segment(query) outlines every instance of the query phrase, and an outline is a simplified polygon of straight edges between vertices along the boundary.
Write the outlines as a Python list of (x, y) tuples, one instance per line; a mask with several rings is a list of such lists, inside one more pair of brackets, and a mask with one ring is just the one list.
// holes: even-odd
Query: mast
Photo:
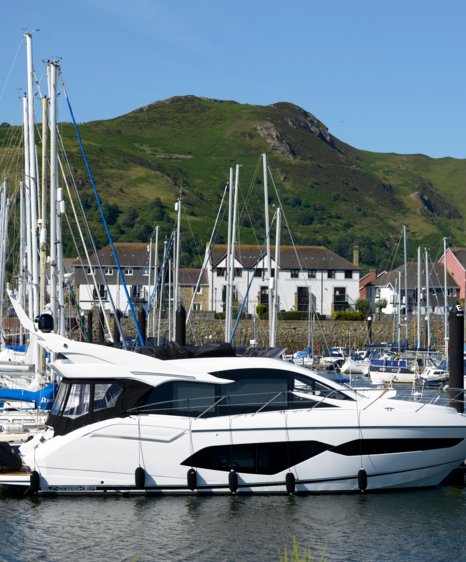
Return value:
[[(155, 295), (152, 315), (153, 323), (153, 335), (155, 338), (156, 327), (155, 322), (156, 318), (156, 314), (158, 290), (158, 274), (159, 260), (158, 256), (159, 250), (158, 245), (159, 247), (159, 227), (157, 224), (155, 234), (154, 262), (154, 287)], [(159, 312), (160, 315), (160, 309)]]
[(431, 337), (430, 330), (430, 298), (428, 265), (428, 252), (426, 247), (425, 251), (426, 285), (426, 329), (427, 333), (426, 335), (427, 349), (430, 350)]
[(447, 298), (448, 294), (447, 279), (447, 258), (446, 254), (447, 250), (447, 238), (445, 237), (443, 238), (444, 254), (443, 272), (444, 274), (444, 332), (445, 352), (445, 356), (448, 362), (448, 342), (449, 338), (448, 327), (448, 305)]
[(264, 195), (264, 212), (265, 222), (266, 244), (266, 262), (268, 286), (268, 310), (269, 332), (269, 345), (273, 347), (271, 342), (276, 338), (272, 333), (273, 328), (272, 323), (273, 282), (271, 272), (271, 259), (270, 236), (269, 211), (268, 194), (268, 184), (267, 161), (266, 154), (262, 153), (263, 167)]
[(271, 310), (271, 325), (269, 343), (270, 347), (275, 347), (276, 343), (276, 325), (279, 306), (278, 285), (279, 279), (280, 245), (281, 213), (280, 207), (278, 207), (276, 214), (276, 225), (275, 248), (275, 269), (274, 278), (269, 281), (274, 281), (273, 294), (273, 304)]
[(404, 285), (405, 307), (405, 338), (406, 346), (408, 343), (408, 320), (409, 316), (408, 315), (408, 284), (407, 261), (407, 230), (406, 225), (403, 225), (404, 254)]
[(229, 257), (230, 258), (229, 279), (228, 288), (229, 296), (230, 322), (228, 326), (228, 337), (226, 341), (231, 343), (231, 321), (232, 315), (233, 293), (233, 289), (235, 265), (235, 249), (236, 233), (237, 211), (238, 200), (239, 182), (239, 173), (240, 165), (237, 163), (235, 170), (234, 194), (233, 201), (233, 207), (231, 231), (231, 249)]
[[(8, 183), (6, 177), (2, 183), (0, 199), (0, 242), (1, 246), (0, 253), (0, 318), (3, 318), (3, 306), (4, 302), (3, 300), (5, 281), (5, 268), (8, 234), (8, 227), (7, 229), (8, 221), (9, 206), (8, 191)], [(3, 342), (3, 332), (0, 336)]]
[(31, 273), (32, 269), (32, 254), (31, 250), (32, 240), (32, 234), (30, 204), (31, 202), (30, 196), (29, 181), (30, 172), (29, 149), (28, 120), (28, 112), (27, 97), (23, 96), (23, 129), (24, 151), (24, 180), (23, 184), (24, 204), (25, 232), (25, 280), (27, 299), (27, 309), (29, 318), (33, 318), (33, 297)]
[(226, 282), (227, 280), (225, 295), (225, 341), (229, 341), (231, 330), (231, 298), (230, 287), (232, 283), (230, 272), (230, 264), (231, 266), (230, 256), (233, 250), (232, 247), (232, 233), (233, 199), (234, 192), (233, 177), (233, 167), (230, 165), (229, 184), (228, 215), (227, 251), (226, 254)]
[(402, 351), (401, 350), (401, 271), (398, 271), (398, 275), (397, 284), (398, 285), (397, 290), (398, 303), (397, 310), (397, 336), (398, 352)]
[[(39, 308), (41, 312), (45, 309), (46, 289), (46, 238), (47, 234), (46, 227), (46, 195), (47, 173), (47, 138), (48, 116), (48, 101), (45, 95), (42, 99), (42, 161), (41, 168), (42, 172), (41, 179), (41, 202), (40, 225), (39, 245), (40, 255), (40, 274), (39, 297)], [(42, 346), (39, 350), (39, 374), (45, 375), (45, 350)]]
[(180, 251), (180, 237), (181, 215), (181, 195), (175, 206), (175, 211), (177, 211), (177, 222), (176, 239), (176, 243), (174, 247), (174, 252), (175, 254), (174, 259), (173, 294), (173, 337), (175, 337), (176, 332), (177, 316), (177, 312), (179, 301), (179, 273)]
[(66, 332), (65, 307), (64, 288), (64, 267), (63, 252), (62, 229), (62, 216), (65, 212), (65, 202), (63, 196), (63, 188), (57, 188), (57, 212), (56, 219), (57, 223), (56, 230), (57, 238), (56, 242), (57, 246), (57, 285), (58, 295), (57, 293), (59, 327), (58, 332), (60, 335), (65, 336)]
[(416, 349), (419, 349), (421, 346), (421, 248), (419, 245), (417, 254), (417, 338)]
[(49, 72), (49, 93), (50, 115), (50, 267), (51, 289), (51, 306), (52, 314), (55, 323), (58, 323), (57, 272), (57, 188), (58, 184), (57, 179), (57, 161), (56, 128), (57, 123), (56, 110), (56, 75), (57, 65), (51, 61), (48, 66)]
[(34, 319), (39, 313), (39, 275), (38, 252), (37, 227), (38, 226), (37, 187), (36, 158), (34, 127), (34, 101), (33, 80), (34, 76), (31, 33), (25, 33), (27, 50), (27, 103), (28, 107), (29, 169), (29, 173), (26, 181), (29, 187), (31, 222), (31, 234), (32, 296), (33, 300), (32, 309)]

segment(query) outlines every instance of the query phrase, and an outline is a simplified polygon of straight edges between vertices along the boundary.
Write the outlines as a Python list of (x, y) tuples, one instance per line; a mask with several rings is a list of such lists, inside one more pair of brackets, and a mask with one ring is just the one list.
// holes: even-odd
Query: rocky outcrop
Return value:
[(293, 114), (285, 117), (285, 121), (291, 128), (296, 129), (300, 128), (304, 129), (329, 145), (333, 148), (336, 148), (333, 138), (324, 124), (313, 115), (302, 108), (294, 104), (282, 102), (272, 105), (272, 106), (281, 109), (291, 109)]
[(291, 146), (287, 143), (279, 132), (276, 128), (273, 123), (269, 122), (264, 123), (255, 127), (259, 135), (268, 143), (272, 150), (278, 152), (291, 159), (295, 159), (296, 155)]

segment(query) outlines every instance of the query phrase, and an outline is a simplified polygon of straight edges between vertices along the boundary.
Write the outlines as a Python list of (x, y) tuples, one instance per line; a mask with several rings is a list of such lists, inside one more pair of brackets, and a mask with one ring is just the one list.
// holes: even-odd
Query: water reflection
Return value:
[(325, 548), (328, 561), (378, 561), (461, 560), (466, 558), (462, 542), (463, 530), (466, 526), (466, 495), (463, 488), (443, 487), (438, 489), (377, 494), (288, 496), (273, 496), (141, 497), (123, 498), (107, 497), (18, 499), (3, 496), (0, 500), (0, 528), (1, 560), (19, 562), (32, 560), (93, 562), (97, 560), (129, 561), (137, 557), (138, 562), (169, 561), (235, 562), (239, 561), (270, 562), (278, 559), (286, 544), (291, 547), (293, 536), (302, 548), (308, 546), (316, 558)]

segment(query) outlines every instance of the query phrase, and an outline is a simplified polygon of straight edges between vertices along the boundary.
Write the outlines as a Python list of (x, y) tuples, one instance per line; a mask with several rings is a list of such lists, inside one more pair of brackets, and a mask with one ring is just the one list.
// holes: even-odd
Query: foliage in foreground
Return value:
[(315, 558), (311, 553), (310, 547), (305, 547), (301, 553), (299, 546), (295, 537), (293, 537), (293, 542), (292, 548), (290, 552), (288, 552), (288, 546), (284, 547), (283, 553), (279, 551), (279, 558), (280, 562), (326, 562), (326, 544), (323, 550), (319, 557)]

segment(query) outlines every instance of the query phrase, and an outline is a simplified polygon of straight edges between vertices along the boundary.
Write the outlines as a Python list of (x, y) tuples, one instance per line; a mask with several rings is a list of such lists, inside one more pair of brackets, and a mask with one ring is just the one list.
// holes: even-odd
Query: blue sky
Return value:
[[(21, 108), (18, 91), (25, 86), (25, 45), (22, 36), (25, 30), (41, 29), (34, 36), (34, 58), (37, 77), (44, 77), (43, 60), (60, 57), (65, 84), (78, 122), (112, 118), (157, 100), (176, 95), (189, 94), (261, 105), (282, 101), (298, 104), (324, 122), (334, 136), (358, 148), (379, 152), (422, 153), (434, 157), (466, 158), (466, 3), (461, 0), (234, 0), (18, 0), (3, 3), (0, 23), (0, 121), (20, 122)], [(64, 105), (59, 118), (69, 120)]]

